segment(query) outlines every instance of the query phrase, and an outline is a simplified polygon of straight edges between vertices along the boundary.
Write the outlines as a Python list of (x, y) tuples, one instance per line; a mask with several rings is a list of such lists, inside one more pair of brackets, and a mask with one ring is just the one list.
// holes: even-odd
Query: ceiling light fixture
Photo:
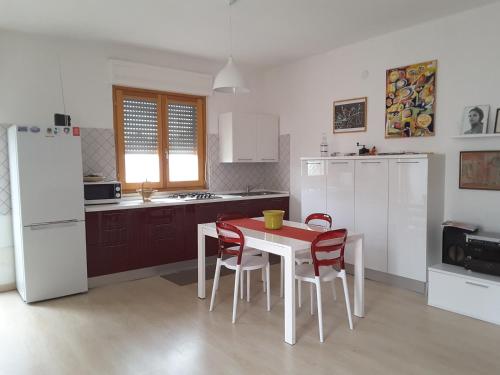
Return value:
[(214, 79), (213, 90), (217, 92), (238, 94), (243, 93), (248, 93), (250, 90), (246, 86), (243, 76), (237, 68), (233, 60), (233, 50), (232, 46), (233, 42), (232, 29), (231, 6), (238, 0), (226, 0), (228, 4), (229, 8), (230, 43), (230, 54), (226, 64), (219, 72)]

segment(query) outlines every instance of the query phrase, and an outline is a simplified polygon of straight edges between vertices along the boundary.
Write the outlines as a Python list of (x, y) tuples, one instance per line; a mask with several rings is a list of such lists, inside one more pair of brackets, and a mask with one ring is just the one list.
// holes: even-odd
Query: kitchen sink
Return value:
[(253, 196), (259, 196), (276, 194), (280, 194), (282, 193), (271, 191), (256, 191), (252, 192), (247, 192), (231, 193), (225, 194), (227, 195), (244, 197)]

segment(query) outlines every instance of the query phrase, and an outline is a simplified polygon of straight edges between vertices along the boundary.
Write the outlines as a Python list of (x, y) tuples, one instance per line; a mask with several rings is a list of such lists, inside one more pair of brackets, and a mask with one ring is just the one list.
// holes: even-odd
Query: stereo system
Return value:
[(500, 233), (479, 232), (472, 227), (454, 226), (446, 225), (443, 229), (443, 241), (442, 262), (449, 264), (460, 266), (473, 271), (500, 276)]

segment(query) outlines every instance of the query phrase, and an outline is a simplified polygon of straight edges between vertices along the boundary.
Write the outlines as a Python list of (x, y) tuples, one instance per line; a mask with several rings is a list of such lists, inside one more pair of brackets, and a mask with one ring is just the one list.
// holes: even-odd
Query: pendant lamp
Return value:
[(231, 7), (237, 0), (227, 0), (229, 7), (230, 38), (230, 55), (226, 64), (219, 72), (214, 79), (213, 90), (217, 92), (238, 94), (245, 93), (249, 92), (242, 75), (236, 66), (233, 60), (232, 53), (232, 30)]

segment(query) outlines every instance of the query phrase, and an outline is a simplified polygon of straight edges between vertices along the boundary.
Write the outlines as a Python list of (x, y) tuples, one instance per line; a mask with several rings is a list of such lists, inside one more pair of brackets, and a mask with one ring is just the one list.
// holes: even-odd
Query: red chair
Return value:
[[(320, 233), (317, 237), (311, 244), (311, 251), (312, 264), (301, 264), (296, 267), (296, 280), (308, 282), (316, 286), (316, 290), (318, 313), (318, 320), (320, 341), (323, 342), (323, 322), (322, 311), (321, 288), (321, 282), (331, 282), (333, 287), (336, 278), (340, 278), (342, 281), (348, 318), (350, 330), (354, 329), (353, 328), (348, 289), (344, 261), (344, 255), (347, 233), (347, 229), (338, 229)], [(335, 269), (334, 266), (338, 266), (339, 270)]]
[[(217, 216), (217, 221), (225, 221), (246, 218), (247, 216), (241, 213), (237, 212), (229, 212), (227, 213), (219, 213)], [(269, 258), (269, 254), (261, 251), (254, 248), (245, 246), (245, 255), (260, 255), (267, 259)], [(241, 272), (240, 289), (240, 298), (243, 299), (244, 297), (244, 281), (245, 272)], [(250, 271), (247, 271), (247, 302), (250, 302), (250, 285), (251, 281), (250, 276)], [(262, 273), (263, 292), (266, 292), (265, 285), (266, 285), (265, 278), (265, 271), (263, 268)]]
[[(238, 298), (238, 286), (240, 279), (241, 272), (261, 269), (265, 269), (266, 276), (267, 306), (267, 310), (270, 311), (270, 283), (269, 262), (266, 258), (259, 256), (245, 255), (245, 241), (243, 233), (235, 226), (223, 221), (217, 221), (216, 226), (219, 244), (218, 249), (218, 253), (210, 306), (210, 311), (213, 311), (216, 293), (219, 282), (221, 265), (229, 269), (236, 271), (235, 276), (232, 322), (235, 323), (236, 319), (237, 304)], [(223, 258), (224, 255), (229, 255), (229, 258)]]
[[(327, 229), (331, 229), (333, 221), (331, 216), (329, 214), (321, 213), (312, 213), (305, 218), (305, 224), (307, 224), (313, 228), (315, 227), (319, 227)], [(296, 253), (295, 260), (297, 264), (302, 264), (306, 263), (311, 264), (312, 260), (311, 255), (309, 249), (308, 250)], [(298, 280), (298, 303), (299, 309), (302, 305), (302, 283)], [(314, 306), (312, 296), (311, 299), (311, 315), (313, 314)], [(333, 291), (334, 295), (334, 299), (336, 300), (336, 292), (335, 287)], [(312, 293), (313, 285), (311, 283), (310, 287), (311, 297)]]

